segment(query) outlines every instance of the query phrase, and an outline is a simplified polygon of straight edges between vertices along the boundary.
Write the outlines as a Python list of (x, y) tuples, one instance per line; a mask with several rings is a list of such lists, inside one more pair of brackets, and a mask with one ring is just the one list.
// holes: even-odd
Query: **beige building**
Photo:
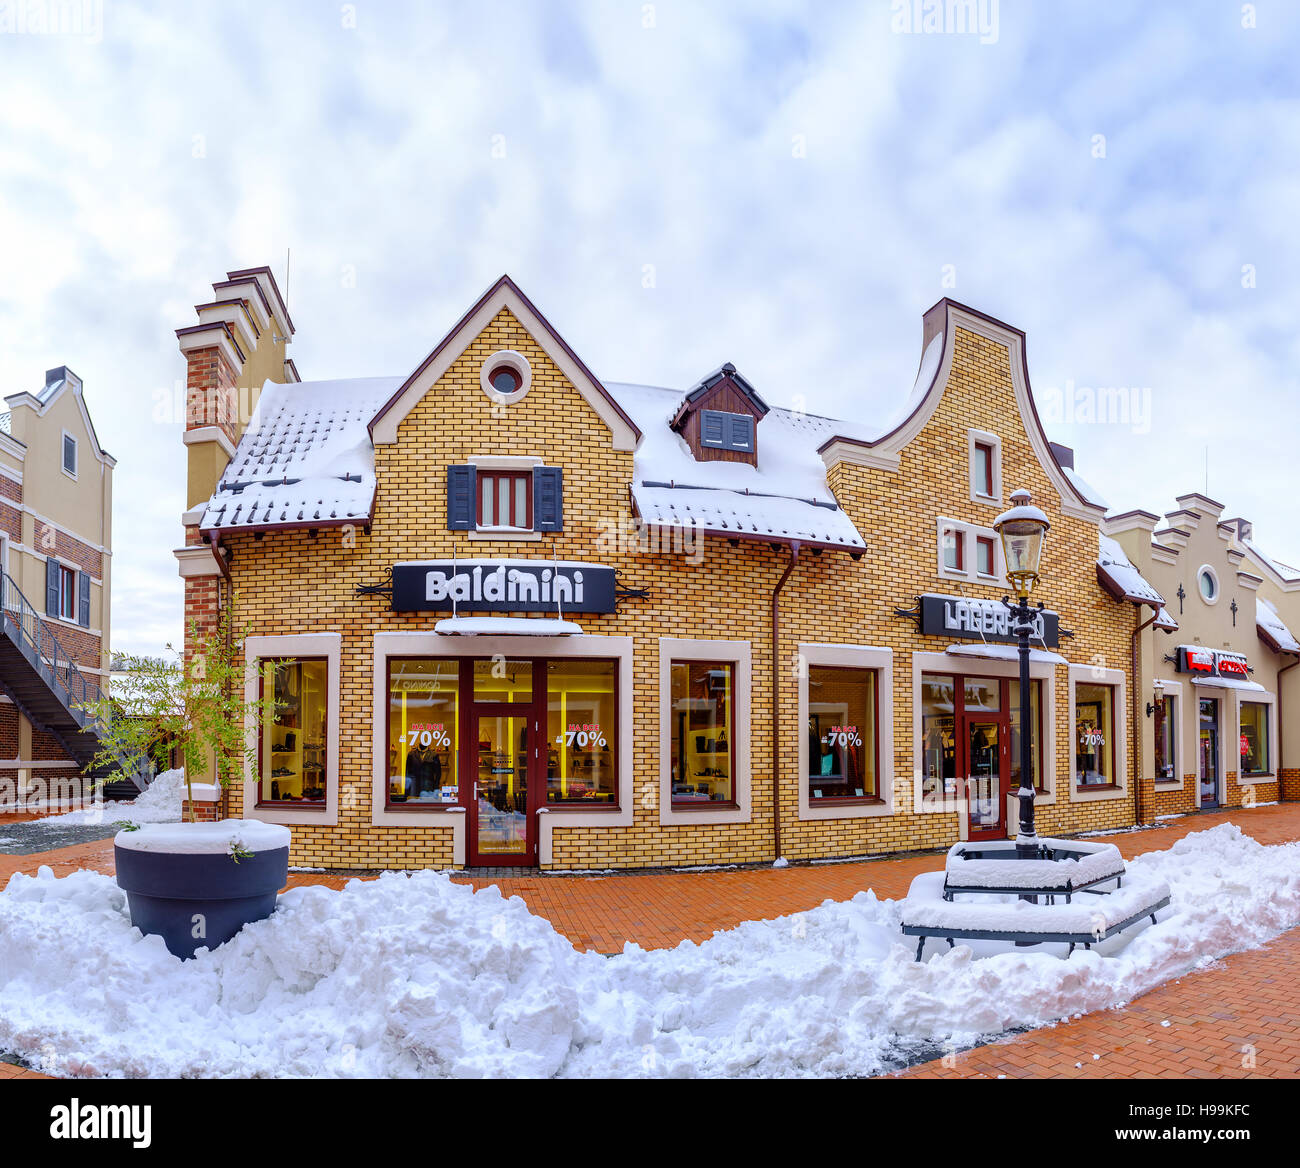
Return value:
[(1297, 706), (1294, 690), (1287, 696), (1287, 673), (1300, 658), (1300, 646), (1291, 630), (1300, 627), (1300, 576), (1264, 557), (1250, 542), (1250, 525), (1242, 519), (1222, 520), (1224, 505), (1196, 492), (1177, 497), (1177, 507), (1162, 518), (1141, 510), (1108, 517), (1104, 528), (1134, 567), (1164, 601), (1164, 608), (1139, 631), (1135, 717), (1140, 732), (1141, 820), (1205, 809), (1259, 805), (1297, 796), (1300, 742), (1285, 743), (1285, 726), (1295, 722)]
[(96, 740), (82, 729), (86, 719), (77, 704), (96, 695), (108, 676), (112, 526), (112, 479), (115, 460), (100, 445), (85, 401), (81, 379), (64, 365), (47, 371), (44, 386), (36, 393), (22, 392), (7, 397), (0, 419), (0, 568), (3, 572), (4, 635), (0, 637), (0, 798), (42, 799), (47, 795), (74, 796), (77, 776), (96, 750)]

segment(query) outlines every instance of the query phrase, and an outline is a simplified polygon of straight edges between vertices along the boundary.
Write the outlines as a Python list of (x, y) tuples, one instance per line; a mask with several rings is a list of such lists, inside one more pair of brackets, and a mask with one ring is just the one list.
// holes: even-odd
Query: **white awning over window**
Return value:
[[(949, 654), (957, 656), (1016, 661), (1019, 657), (1018, 647), (1010, 645), (975, 642), (950, 644), (945, 651)], [(1034, 663), (1045, 663), (1055, 665), (1068, 664), (1068, 660), (1056, 653), (1030, 647), (1030, 661)]]
[(1198, 677), (1193, 677), (1193, 684), (1197, 686), (1260, 692), (1268, 692), (1265, 687), (1253, 681), (1222, 677)]
[(580, 635), (583, 631), (579, 625), (570, 621), (559, 619), (516, 617), (452, 617), (439, 620), (434, 627), (434, 632), (442, 634), (473, 635), (526, 635), (537, 636)]

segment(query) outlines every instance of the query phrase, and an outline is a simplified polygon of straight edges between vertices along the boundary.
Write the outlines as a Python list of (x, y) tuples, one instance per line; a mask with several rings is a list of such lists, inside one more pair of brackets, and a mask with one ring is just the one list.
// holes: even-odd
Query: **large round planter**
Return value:
[[(132, 923), (144, 933), (159, 935), (173, 955), (187, 960), (201, 947), (212, 949), (234, 937), (244, 925), (267, 917), (275, 910), (278, 893), (288, 878), (289, 830), (257, 821), (228, 820), (217, 823), (147, 825), (136, 831), (121, 831), (114, 839), (117, 883), (126, 892)], [(237, 861), (230, 855), (232, 838), (253, 854)]]

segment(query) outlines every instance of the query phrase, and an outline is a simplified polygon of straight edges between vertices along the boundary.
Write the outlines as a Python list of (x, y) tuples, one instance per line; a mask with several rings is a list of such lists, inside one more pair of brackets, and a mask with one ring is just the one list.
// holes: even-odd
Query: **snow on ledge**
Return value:
[(561, 619), (510, 617), (452, 617), (439, 620), (434, 627), (435, 633), (467, 635), (580, 635), (583, 631), (579, 624)]
[[(1016, 661), (1019, 656), (1018, 646), (972, 642), (950, 644), (944, 651), (950, 655)], [(1030, 662), (1057, 665), (1068, 664), (1067, 659), (1059, 654), (1045, 650), (1030, 648)]]
[(216, 822), (165, 824), (150, 824), (133, 831), (121, 831), (114, 838), (115, 846), (134, 851), (177, 854), (230, 855), (233, 844), (239, 844), (246, 851), (258, 853), (288, 848), (291, 838), (291, 832), (285, 827), (256, 820), (240, 820), (229, 819)]

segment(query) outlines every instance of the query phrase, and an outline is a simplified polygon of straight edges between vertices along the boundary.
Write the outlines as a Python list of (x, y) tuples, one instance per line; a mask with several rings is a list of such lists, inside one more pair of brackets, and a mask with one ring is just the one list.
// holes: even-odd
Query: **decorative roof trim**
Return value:
[(945, 297), (924, 314), (927, 320), (938, 311), (943, 312), (943, 354), (931, 385), (912, 413), (887, 434), (876, 440), (865, 440), (836, 436), (826, 442), (820, 450), (828, 465), (842, 459), (845, 448), (851, 446), (863, 447), (876, 456), (877, 464), (896, 470), (901, 452), (921, 431), (933, 415), (946, 389), (951, 373), (957, 328), (962, 328), (1002, 345), (1007, 349), (1014, 391), (1024, 428), (1040, 464), (1060, 497), (1062, 513), (1100, 525), (1106, 508), (1088, 502), (1067, 477), (1053, 453), (1034, 402), (1029, 379), (1024, 332), (984, 313)]
[(395, 443), (400, 423), (504, 307), (508, 308), (610, 429), (615, 450), (634, 450), (642, 432), (584, 363), (506, 274), (492, 285), (443, 338), (371, 420), (369, 427), (374, 445)]
[(253, 279), (261, 289), (278, 324), (283, 328), (286, 341), (291, 340), (295, 331), (293, 323), (270, 266), (263, 265), (254, 268), (227, 271), (227, 279), (233, 281), (248, 278)]

